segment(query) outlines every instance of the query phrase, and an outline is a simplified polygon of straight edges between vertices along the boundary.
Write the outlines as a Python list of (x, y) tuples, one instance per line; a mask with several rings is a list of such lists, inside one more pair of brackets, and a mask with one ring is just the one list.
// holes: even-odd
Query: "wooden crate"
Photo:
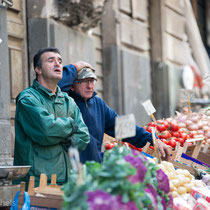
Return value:
[[(184, 147), (181, 147), (179, 143), (177, 143), (177, 145), (175, 149), (170, 151), (171, 155), (169, 161), (170, 162), (174, 165), (175, 168), (186, 169), (192, 174), (194, 175), (195, 174), (195, 170), (192, 168), (198, 168), (204, 170), (208, 169), (204, 166), (190, 160), (183, 158), (182, 159), (182, 154), (185, 153), (195, 159), (199, 156), (201, 157), (201, 147), (203, 139), (204, 138), (198, 138), (196, 139), (190, 139), (186, 141)], [(150, 144), (151, 143), (147, 143), (143, 149), (144, 152), (155, 157), (156, 157), (155, 151), (149, 148)], [(189, 146), (189, 143), (192, 142), (195, 144), (193, 146)], [(203, 154), (203, 158), (208, 158), (207, 157), (205, 153), (205, 157)], [(205, 161), (199, 160), (203, 162)], [(208, 160), (209, 162), (209, 157)]]
[[(65, 193), (61, 190), (61, 186), (56, 185), (56, 174), (53, 174), (51, 178), (51, 184), (47, 186), (47, 177), (45, 174), (41, 174), (40, 177), (40, 182), (39, 187), (35, 188), (34, 189), (35, 179), (32, 175), (30, 178), (28, 190), (28, 193), (30, 197), (30, 200), (31, 206), (41, 207), (48, 208), (53, 208), (62, 209), (63, 197), (62, 195)], [(24, 198), (25, 184), (24, 182), (21, 182), (19, 198), (18, 209), (21, 209), (24, 202)]]

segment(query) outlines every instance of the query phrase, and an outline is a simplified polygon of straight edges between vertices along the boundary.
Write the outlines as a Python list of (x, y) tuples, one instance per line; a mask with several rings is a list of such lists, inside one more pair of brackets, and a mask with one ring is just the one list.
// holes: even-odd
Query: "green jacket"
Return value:
[(45, 173), (48, 178), (48, 182), (50, 182), (52, 173), (57, 175), (57, 183), (61, 185), (67, 182), (69, 171), (71, 168), (68, 152), (69, 144), (77, 146), (79, 151), (83, 151), (89, 142), (89, 135), (88, 130), (83, 120), (79, 109), (72, 98), (71, 98), (57, 87), (56, 94), (54, 94), (49, 90), (44, 87), (36, 80), (34, 80), (33, 85), (30, 87), (22, 91), (18, 96), (16, 100), (15, 133), (14, 165), (30, 165), (31, 167), (29, 173), (23, 178), (14, 182), (26, 181), (27, 185), (30, 176), (35, 176), (35, 185), (38, 186), (41, 173)]

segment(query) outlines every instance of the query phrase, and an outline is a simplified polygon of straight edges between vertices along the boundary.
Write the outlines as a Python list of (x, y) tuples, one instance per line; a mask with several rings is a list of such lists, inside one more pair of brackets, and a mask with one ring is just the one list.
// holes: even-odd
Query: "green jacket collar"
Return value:
[(46, 88), (39, 83), (36, 79), (34, 79), (33, 84), (34, 85), (32, 85), (34, 89), (35, 89), (42, 94), (43, 94), (49, 97), (50, 98), (54, 96), (57, 98), (57, 97), (62, 98), (64, 97), (63, 93), (61, 92), (63, 91), (61, 91), (59, 86), (57, 86), (55, 95), (53, 92), (52, 94), (52, 91), (47, 88)]

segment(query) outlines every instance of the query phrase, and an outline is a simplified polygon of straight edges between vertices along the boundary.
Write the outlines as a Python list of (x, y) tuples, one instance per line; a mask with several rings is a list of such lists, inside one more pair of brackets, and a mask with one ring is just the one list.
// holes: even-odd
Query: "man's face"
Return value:
[(62, 63), (62, 59), (60, 55), (60, 54), (52, 52), (46, 52), (41, 55), (42, 66), (40, 70), (40, 68), (38, 68), (38, 72), (37, 72), (40, 77), (43, 77), (44, 80), (48, 80), (49, 81), (54, 80), (58, 81), (62, 79), (63, 67)]
[(71, 89), (77, 93), (79, 93), (86, 101), (91, 98), (95, 90), (95, 82), (94, 78), (88, 78), (80, 80), (79, 81), (74, 83)]

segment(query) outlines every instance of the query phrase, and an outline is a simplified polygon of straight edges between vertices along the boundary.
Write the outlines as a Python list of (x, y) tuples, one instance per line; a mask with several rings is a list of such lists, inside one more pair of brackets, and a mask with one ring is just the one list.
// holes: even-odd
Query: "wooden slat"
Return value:
[(39, 189), (40, 191), (43, 190), (44, 190), (44, 189), (47, 185), (47, 178), (46, 174), (41, 174), (40, 177)]
[(206, 164), (210, 165), (210, 155), (207, 154), (203, 152), (199, 152), (197, 159), (201, 161), (202, 162), (206, 163)]
[(28, 189), (28, 194), (31, 195), (29, 196), (34, 195), (35, 179), (35, 177), (34, 176), (30, 176), (29, 184)]
[[(30, 205), (33, 206), (41, 207), (52, 208), (56, 208), (61, 209), (62, 207), (62, 205), (64, 201), (62, 196), (61, 195), (57, 196), (59, 195), (49, 195), (45, 194), (46, 197), (39, 197), (35, 195), (31, 195), (30, 198)], [(19, 199), (18, 207), (23, 205), (24, 197), (25, 196), (21, 195), (20, 194)]]

